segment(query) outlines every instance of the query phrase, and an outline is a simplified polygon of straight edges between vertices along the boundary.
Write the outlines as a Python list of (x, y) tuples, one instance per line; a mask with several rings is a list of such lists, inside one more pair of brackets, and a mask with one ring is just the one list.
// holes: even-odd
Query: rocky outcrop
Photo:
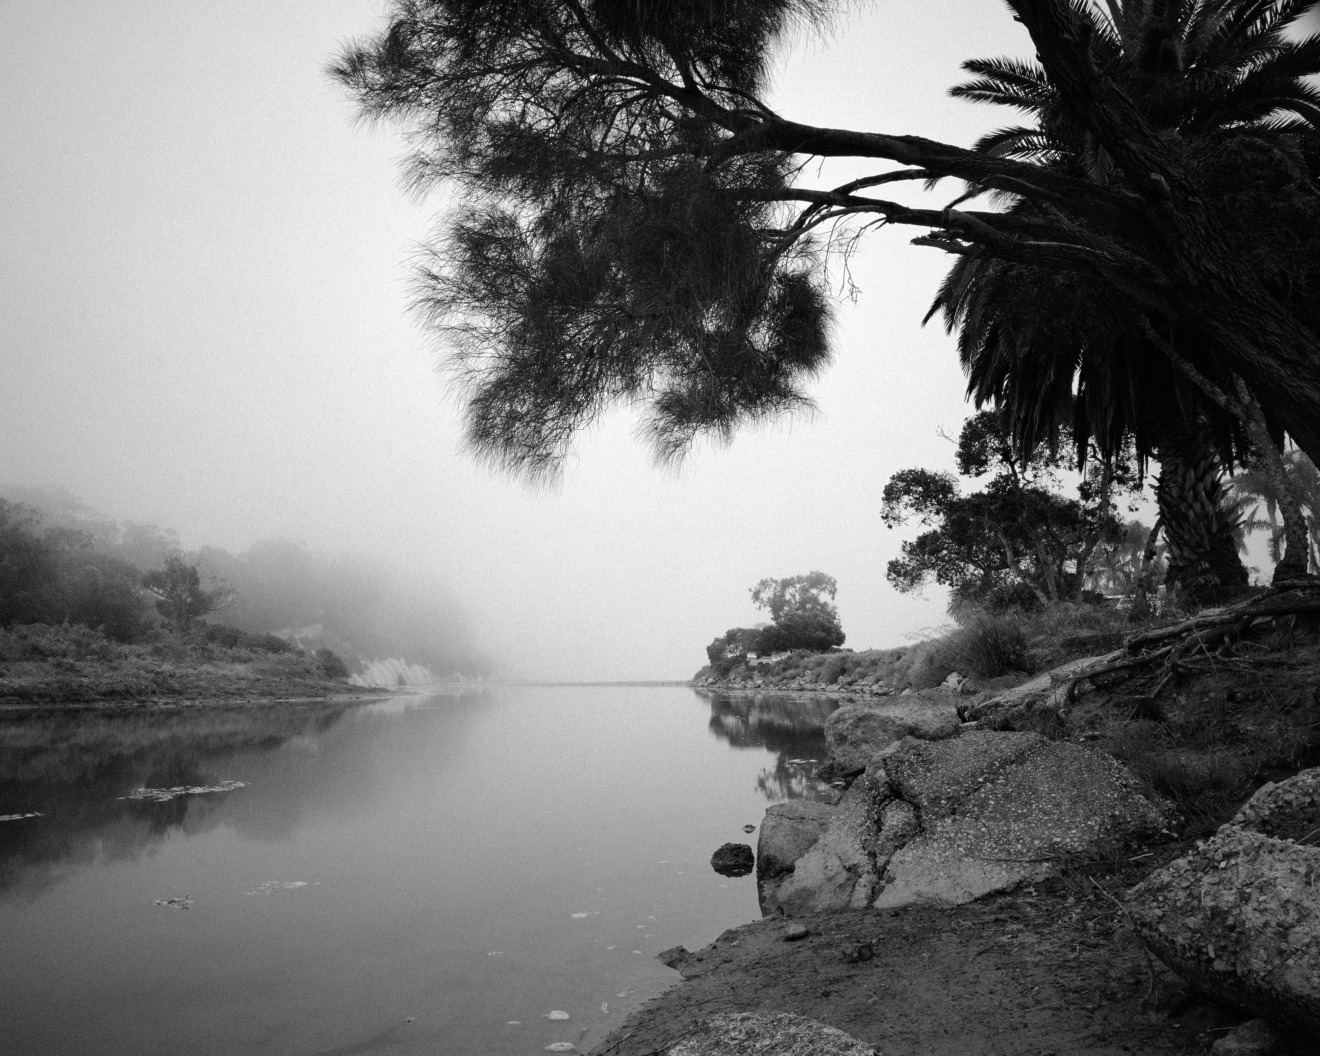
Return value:
[(870, 904), (878, 888), (879, 880), (871, 844), (877, 832), (877, 809), (884, 796), (882, 785), (865, 775), (853, 783), (831, 814), (822, 834), (796, 862), (792, 870), (777, 883), (760, 883), (762, 913), (798, 916), (834, 909), (862, 908)]
[(955, 697), (947, 690), (932, 690), (906, 697), (893, 698), (882, 703), (862, 701), (848, 703), (838, 709), (827, 719), (824, 729), (827, 747), (837, 770), (845, 772), (862, 770), (883, 757), (885, 751), (907, 736), (930, 741), (957, 735), (961, 725)]
[(970, 730), (940, 741), (924, 741), (909, 736), (874, 756), (866, 773), (851, 786), (818, 837), (787, 872), (778, 858), (777, 872), (761, 874), (762, 912), (792, 916), (840, 908), (893, 907), (921, 902), (958, 904), (1055, 874), (1071, 857), (1093, 857), (1158, 835), (1176, 820), (1168, 808), (1143, 796), (1134, 777), (1110, 757), (1075, 744), (1049, 741), (1037, 734)]
[(1320, 788), (1320, 770), (1310, 770), (1280, 784), (1264, 786), (1230, 822), (1188, 856), (1155, 873), (1130, 893), (1129, 912), (1140, 938), (1156, 956), (1195, 987), (1313, 1037), (1320, 1034), (1320, 849), (1300, 841), (1316, 838), (1317, 792)]
[(976, 732), (938, 745), (914, 745), (891, 759), (892, 782), (920, 811), (922, 833), (896, 851), (887, 864), (884, 888), (873, 904), (881, 908), (920, 902), (958, 904), (1055, 874), (1070, 857), (1093, 857), (1157, 834), (1172, 822), (1172, 815), (1140, 794), (1136, 779), (1110, 757), (1067, 742), (1049, 742), (1033, 734)]
[(777, 882), (794, 870), (795, 864), (823, 834), (835, 807), (825, 803), (801, 800), (791, 800), (770, 806), (761, 825), (756, 852), (757, 879), (763, 886), (768, 882)]
[(1295, 841), (1308, 841), (1314, 845), (1320, 835), (1320, 768), (1303, 771), (1286, 781), (1263, 785), (1231, 820), (1228, 825), (1281, 839)]
[(688, 1035), (665, 1051), (667, 1056), (752, 1056), (756, 1054), (810, 1054), (814, 1056), (873, 1056), (874, 1048), (841, 1031), (805, 1017), (783, 1012), (720, 1013), (696, 1022)]

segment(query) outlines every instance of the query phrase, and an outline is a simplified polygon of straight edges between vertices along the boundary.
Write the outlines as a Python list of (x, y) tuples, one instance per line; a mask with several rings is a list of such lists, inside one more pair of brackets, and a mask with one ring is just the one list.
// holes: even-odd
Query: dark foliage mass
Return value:
[(1126, 532), (1115, 510), (1118, 498), (1131, 495), (1138, 483), (1129, 459), (1093, 460), (1073, 499), (1059, 493), (1056, 472), (1078, 470), (1069, 444), (1052, 450), (1042, 445), (1023, 457), (1012, 443), (1008, 422), (1000, 413), (985, 411), (968, 420), (960, 434), (957, 457), (958, 472), (970, 478), (990, 477), (982, 489), (965, 495), (953, 474), (913, 468), (895, 473), (885, 487), (883, 518), (891, 529), (914, 519), (928, 530), (902, 544), (902, 555), (888, 564), (888, 579), (899, 591), (915, 591), (931, 580), (953, 588), (955, 601), (972, 601), (1000, 608), (1030, 608), (1039, 603), (1075, 599), (1088, 587), (1099, 558), (1122, 545)]
[(407, 2), (398, 5), (386, 34), (347, 52), (335, 73), (357, 93), (367, 115), (400, 119), (418, 129), (408, 172), (414, 188), (457, 183), (466, 204), (446, 225), (418, 279), (417, 303), (425, 318), (441, 328), (454, 353), (449, 365), (468, 396), (468, 441), (476, 451), (534, 477), (559, 463), (577, 432), (613, 401), (645, 407), (643, 430), (661, 459), (677, 456), (702, 432), (728, 437), (738, 423), (806, 405), (801, 386), (828, 360), (828, 308), (812, 266), (815, 250), (808, 240), (767, 241), (766, 231), (776, 226), (774, 202), (792, 175), (786, 159), (763, 153), (732, 156), (716, 167), (700, 159), (716, 144), (710, 127), (655, 98), (642, 99), (628, 78), (590, 72), (593, 63), (616, 61), (636, 69), (683, 69), (711, 84), (727, 106), (739, 106), (762, 86), (769, 44), (793, 20), (818, 14), (812, 3), (784, 2), (533, 4), (522, 2)]
[(709, 664), (717, 677), (722, 677), (751, 657), (764, 657), (790, 651), (825, 652), (843, 645), (845, 638), (833, 600), (837, 591), (836, 579), (821, 572), (814, 572), (780, 579), (765, 578), (751, 589), (753, 604), (770, 612), (773, 623), (759, 628), (733, 628), (711, 642), (706, 649)]
[[(664, 458), (681, 452), (698, 435), (728, 436), (741, 422), (805, 405), (805, 383), (828, 361), (828, 318), (817, 235), (852, 220), (918, 228), (917, 242), (955, 254), (961, 262), (940, 301), (962, 333), (975, 396), (1011, 404), (1024, 448), (1064, 426), (1113, 454), (1135, 430), (1142, 454), (1157, 446), (1150, 411), (1189, 408), (1232, 453), (1251, 405), (1268, 409), (1269, 425), (1320, 458), (1320, 362), (1316, 338), (1316, 131), (1320, 124), (1320, 38), (1287, 35), (1312, 0), (1112, 0), (1008, 0), (1035, 45), (1036, 61), (980, 60), (958, 94), (1023, 110), (1028, 123), (996, 131), (969, 150), (912, 136), (801, 125), (764, 105), (765, 72), (780, 40), (795, 26), (820, 24), (842, 3), (773, 1), (394, 0), (382, 32), (347, 49), (333, 69), (367, 117), (399, 123), (413, 148), (407, 173), (418, 191), (445, 184), (464, 205), (441, 220), (418, 286), (418, 306), (450, 351), (447, 361), (467, 396), (469, 442), (482, 455), (531, 476), (554, 470), (577, 431), (613, 402), (641, 408), (646, 432)], [(950, 176), (966, 181), (969, 192), (944, 208), (924, 208), (883, 197), (886, 187)], [(842, 184), (811, 186), (812, 158), (868, 158), (875, 171)], [(964, 204), (990, 192), (1001, 199), (980, 210)]]
[(437, 675), (485, 673), (489, 665), (471, 641), (457, 605), (441, 585), (421, 578), (405, 580), (375, 563), (348, 556), (326, 557), (290, 540), (260, 542), (236, 555), (211, 546), (185, 554), (175, 533), (149, 525), (109, 522), (67, 494), (36, 489), (11, 489), (28, 502), (0, 499), (0, 625), (81, 623), (121, 642), (139, 642), (168, 633), (198, 643), (268, 652), (313, 651), (327, 677), (338, 677), (346, 656), (354, 663), (397, 656), (428, 667)]
[(37, 509), (0, 498), (0, 627), (20, 623), (79, 623), (100, 629), (118, 641), (131, 641), (143, 635), (150, 623), (147, 605), (139, 589), (141, 574), (137, 567), (112, 553), (97, 549), (90, 533), (69, 528), (45, 526)]

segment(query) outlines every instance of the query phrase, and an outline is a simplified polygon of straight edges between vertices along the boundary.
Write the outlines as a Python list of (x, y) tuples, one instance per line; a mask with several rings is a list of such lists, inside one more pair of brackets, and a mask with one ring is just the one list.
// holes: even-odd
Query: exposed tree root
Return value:
[(1098, 687), (1107, 676), (1148, 679), (1154, 687), (1146, 694), (1156, 698), (1177, 676), (1198, 674), (1215, 665), (1224, 664), (1247, 668), (1270, 663), (1269, 658), (1248, 655), (1258, 645), (1248, 640), (1250, 634), (1304, 614), (1320, 614), (1320, 576), (1285, 581), (1246, 601), (1204, 613), (1172, 625), (1136, 634), (1125, 641), (1120, 657), (1078, 673), (1067, 686), (1066, 699), (1071, 702), (1084, 682)]

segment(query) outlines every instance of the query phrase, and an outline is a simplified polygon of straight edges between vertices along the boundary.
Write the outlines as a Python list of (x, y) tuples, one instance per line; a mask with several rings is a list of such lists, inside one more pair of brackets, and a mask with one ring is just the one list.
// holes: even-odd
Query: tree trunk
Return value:
[(1249, 575), (1239, 556), (1235, 538), (1236, 521), (1226, 508), (1222, 466), (1200, 429), (1189, 429), (1171, 415), (1163, 421), (1153, 437), (1161, 467), (1156, 495), (1169, 553), (1166, 584), (1194, 603), (1215, 602), (1246, 587)]

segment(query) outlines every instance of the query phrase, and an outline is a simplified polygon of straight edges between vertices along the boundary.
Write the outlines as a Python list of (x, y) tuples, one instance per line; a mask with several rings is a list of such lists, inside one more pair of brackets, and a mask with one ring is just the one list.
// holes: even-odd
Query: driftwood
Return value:
[(1068, 684), (1065, 700), (1072, 702), (1080, 684), (1112, 675), (1130, 676), (1158, 669), (1159, 681), (1150, 696), (1157, 696), (1177, 673), (1194, 673), (1198, 668), (1194, 661), (1210, 658), (1252, 663), (1233, 651), (1258, 624), (1269, 624), (1282, 618), (1320, 612), (1320, 577), (1308, 577), (1277, 583), (1266, 591), (1247, 600), (1204, 613), (1178, 623), (1133, 635), (1124, 644), (1121, 658), (1079, 672)]

